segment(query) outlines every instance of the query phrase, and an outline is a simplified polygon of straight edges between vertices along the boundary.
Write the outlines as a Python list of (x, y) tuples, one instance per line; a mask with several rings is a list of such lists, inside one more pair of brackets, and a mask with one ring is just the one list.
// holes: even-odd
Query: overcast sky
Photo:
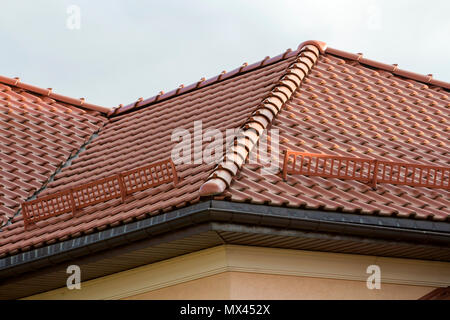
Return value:
[[(390, 64), (398, 63), (400, 68), (423, 74), (433, 73), (434, 78), (450, 82), (450, 1), (446, 0), (330, 1), (278, 1), (186, 0), (182, 1), (106, 0), (85, 1), (71, 0), (0, 0), (0, 74), (9, 77), (19, 76), (23, 82), (46, 88), (51, 86), (55, 92), (76, 98), (85, 97), (88, 102), (108, 107), (131, 103), (140, 97), (148, 98), (162, 90), (167, 92), (183, 84), (187, 85), (204, 77), (208, 78), (225, 70), (230, 71), (245, 62), (251, 63), (283, 52), (288, 48), (296, 48), (302, 41), (314, 39), (324, 41), (331, 47), (352, 52), (363, 52), (365, 57)], [(80, 20), (76, 19), (77, 7), (80, 11)]]

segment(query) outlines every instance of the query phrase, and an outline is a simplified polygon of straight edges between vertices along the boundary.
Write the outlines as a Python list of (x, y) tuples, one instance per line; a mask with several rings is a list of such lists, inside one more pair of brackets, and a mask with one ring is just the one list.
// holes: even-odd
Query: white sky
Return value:
[[(55, 92), (76, 98), (85, 97), (88, 102), (108, 107), (131, 103), (139, 97), (149, 98), (162, 90), (167, 92), (183, 84), (187, 85), (204, 77), (208, 78), (225, 70), (230, 71), (245, 62), (251, 63), (283, 52), (288, 48), (296, 48), (302, 41), (314, 39), (324, 41), (331, 47), (352, 52), (362, 52), (366, 58), (388, 63), (398, 63), (400, 68), (423, 74), (432, 73), (436, 79), (450, 82), (450, 1), (444, 0), (336, 1), (283, 1), (181, 0), (177, 1), (109, 0), (0, 0), (0, 74), (9, 77), (19, 76), (23, 82), (42, 87), (52, 87)], [(80, 29), (69, 29), (66, 25), (69, 15), (66, 10), (71, 4), (80, 7)]]

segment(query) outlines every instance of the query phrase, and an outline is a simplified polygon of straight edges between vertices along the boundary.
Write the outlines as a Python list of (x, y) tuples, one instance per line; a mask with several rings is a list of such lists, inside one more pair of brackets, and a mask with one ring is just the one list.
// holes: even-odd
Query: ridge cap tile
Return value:
[[(249, 146), (237, 153), (241, 161), (232, 160), (239, 171), (250, 152), (259, 139), (261, 133), (265, 130), (292, 95), (300, 86), (304, 77), (306, 77), (316, 62), (321, 52), (326, 48), (326, 44), (313, 41), (306, 41), (301, 44), (297, 50), (297, 58), (284, 72), (276, 84), (258, 107), (249, 117), (241, 127), (242, 133), (237, 139), (242, 145), (246, 145), (243, 140), (248, 139), (247, 133), (256, 130), (257, 134), (255, 141), (251, 141)], [(233, 178), (236, 174), (229, 171), (224, 168), (229, 161), (228, 158), (233, 158), (234, 151), (230, 150), (226, 154), (223, 160), (210, 175), (205, 183), (200, 187), (199, 191), (200, 197), (206, 197), (221, 194), (229, 187)], [(260, 114), (265, 108), (273, 113), (273, 109), (265, 105), (273, 105), (277, 110), (271, 119), (266, 118), (271, 113), (264, 115)], [(293, 76), (292, 69), (300, 69), (305, 68), (309, 72), (305, 72), (303, 76)], [(306, 63), (302, 58), (307, 51), (314, 52), (314, 57), (308, 57), (311, 63)], [(296, 87), (291, 87), (283, 82), (295, 82)], [(282, 97), (276, 94), (277, 91), (283, 93)], [(296, 80), (289, 78), (290, 76), (296, 78)], [(281, 86), (288, 90), (281, 90)], [(288, 52), (280, 57), (283, 58)]]

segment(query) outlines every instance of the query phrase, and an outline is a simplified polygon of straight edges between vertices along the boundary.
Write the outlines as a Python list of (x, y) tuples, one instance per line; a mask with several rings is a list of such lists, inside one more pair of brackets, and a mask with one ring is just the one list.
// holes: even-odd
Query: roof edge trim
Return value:
[[(317, 41), (307, 41), (299, 45), (297, 59), (288, 67), (278, 82), (268, 95), (240, 129), (240, 133), (234, 141), (235, 145), (246, 145), (248, 148), (235, 148), (231, 146), (224, 157), (222, 161), (213, 171), (199, 189), (199, 193), (201, 197), (213, 196), (223, 193), (230, 185), (235, 174), (224, 168), (234, 167), (238, 168), (235, 172), (239, 171), (248, 155), (259, 140), (260, 136), (276, 116), (295, 91), (299, 88), (303, 80), (314, 66), (318, 59), (320, 54), (325, 50), (327, 44)], [(266, 113), (262, 115), (264, 109), (276, 111), (276, 113)], [(248, 136), (256, 134), (256, 138), (248, 140)], [(234, 153), (238, 153), (241, 157), (235, 157)], [(301, 72), (295, 73), (291, 70), (296, 70)], [(302, 70), (308, 70), (307, 74)]]
[(50, 97), (55, 100), (73, 105), (79, 107), (102, 113), (107, 115), (112, 109), (88, 103), (85, 102), (84, 98), (77, 99), (54, 93), (53, 93), (51, 88), (46, 89), (38, 87), (21, 82), (19, 78), (11, 78), (0, 75), (0, 82), (5, 84), (10, 85), (21, 88), (28, 91)]

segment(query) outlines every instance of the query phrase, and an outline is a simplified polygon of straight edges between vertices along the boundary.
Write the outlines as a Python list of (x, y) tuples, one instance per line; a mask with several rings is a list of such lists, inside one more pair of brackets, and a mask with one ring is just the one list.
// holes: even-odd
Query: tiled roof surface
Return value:
[[(0, 77), (0, 221), (0, 227), (6, 224), (13, 216), (17, 214), (21, 203), (33, 195), (46, 184), (51, 177), (71, 156), (75, 155), (92, 134), (100, 129), (106, 119), (97, 111), (86, 109), (54, 99), (62, 96), (50, 94), (48, 89), (41, 89), (20, 83), (17, 79)], [(35, 92), (40, 90), (46, 95)]]
[[(42, 195), (50, 194), (66, 188), (171, 157), (171, 150), (175, 143), (171, 141), (171, 134), (174, 128), (182, 128), (188, 130), (193, 134), (194, 120), (202, 120), (203, 130), (219, 128), (225, 137), (225, 130), (240, 127), (254, 109), (272, 88), (295, 57), (285, 59), (277, 58), (277, 62), (239, 75), (133, 112), (111, 118), (98, 135), (71, 164), (56, 175)], [(213, 168), (215, 164), (178, 164), (176, 167), (179, 181), (175, 189), (171, 183), (136, 193), (127, 197), (123, 204), (117, 199), (81, 209), (74, 217), (70, 214), (65, 214), (35, 223), (36, 227), (24, 233), (24, 223), (21, 215), (14, 218), (12, 224), (0, 232), (0, 255), (24, 250), (87, 233), (129, 221), (134, 218), (142, 219), (148, 215), (166, 211), (199, 201), (199, 188)], [(204, 140), (203, 147), (210, 143)]]
[[(281, 149), (321, 153), (366, 157), (446, 166), (450, 165), (449, 148), (449, 108), (448, 91), (450, 84), (401, 70), (396, 67), (367, 60), (360, 56), (328, 48), (323, 43), (307, 42), (300, 47), (307, 50), (297, 57), (301, 50), (289, 51), (277, 57), (241, 67), (229, 73), (122, 107), (110, 112), (110, 121), (70, 166), (61, 171), (42, 193), (44, 195), (170, 157), (172, 148), (171, 133), (176, 128), (184, 128), (193, 133), (194, 120), (202, 120), (204, 130), (211, 129), (254, 128), (261, 134), (263, 128), (280, 129)], [(257, 165), (229, 163), (225, 159), (218, 168), (213, 164), (177, 164), (177, 172), (181, 179), (175, 188), (169, 184), (133, 194), (122, 203), (117, 199), (87, 207), (73, 215), (65, 214), (39, 222), (25, 233), (21, 215), (14, 217), (13, 223), (0, 232), (0, 255), (11, 254), (100, 230), (194, 203), (200, 200), (200, 194), (221, 193), (214, 198), (314, 209), (322, 209), (416, 218), (425, 218), (443, 221), (450, 218), (450, 191), (402, 186), (380, 185), (374, 190), (359, 182), (301, 176), (288, 176), (287, 181), (283, 181), (280, 174), (262, 175)], [(222, 181), (226, 187), (222, 190), (203, 187)], [(246, 142), (255, 143), (259, 138), (249, 134)], [(244, 152), (245, 148), (235, 148), (236, 153)]]
[[(450, 163), (450, 104), (448, 93), (441, 88), (398, 77), (387, 71), (374, 70), (354, 60), (348, 60), (328, 53), (321, 56), (311, 72), (272, 123), (272, 128), (280, 131), (280, 151), (288, 149), (304, 152), (386, 160), (449, 167)], [(368, 185), (355, 181), (288, 175), (286, 183), (280, 175), (263, 175), (257, 166), (244, 165), (221, 199), (285, 206), (403, 217), (448, 221), (450, 217), (450, 190), (379, 184), (375, 191)], [(281, 154), (280, 163), (281, 168), (283, 159)]]

